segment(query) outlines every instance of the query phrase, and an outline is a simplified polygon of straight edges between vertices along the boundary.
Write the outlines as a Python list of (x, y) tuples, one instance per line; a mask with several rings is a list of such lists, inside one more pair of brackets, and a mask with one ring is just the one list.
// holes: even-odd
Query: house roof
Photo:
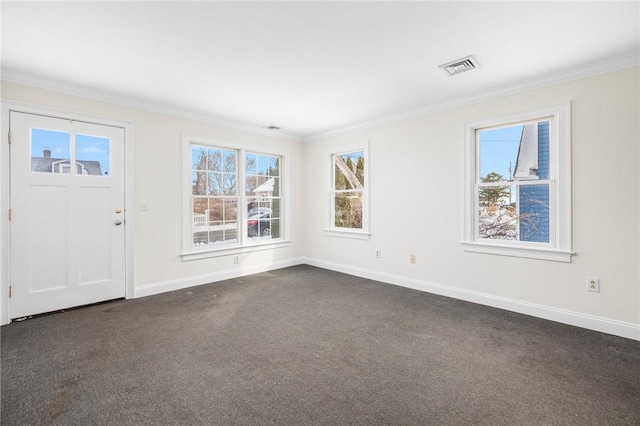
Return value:
[[(70, 163), (69, 159), (52, 158), (42, 157), (31, 157), (31, 172), (51, 173), (53, 164), (56, 163)], [(88, 175), (94, 175), (101, 176), (102, 174), (101, 166), (99, 161), (77, 160), (76, 163), (83, 166)]]
[(274, 178), (272, 177), (266, 181), (255, 189), (254, 192), (255, 193), (273, 192), (274, 188)]
[(538, 179), (538, 127), (537, 123), (524, 125), (520, 142), (513, 178), (515, 180), (531, 180)]

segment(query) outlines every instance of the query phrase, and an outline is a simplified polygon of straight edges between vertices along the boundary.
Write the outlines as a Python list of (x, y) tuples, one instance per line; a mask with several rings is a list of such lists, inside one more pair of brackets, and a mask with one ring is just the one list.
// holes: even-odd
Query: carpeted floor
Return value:
[(27, 320), (1, 327), (1, 425), (500, 425), (640, 425), (640, 342), (634, 341), (307, 266), (299, 266), (140, 299), (113, 302)]

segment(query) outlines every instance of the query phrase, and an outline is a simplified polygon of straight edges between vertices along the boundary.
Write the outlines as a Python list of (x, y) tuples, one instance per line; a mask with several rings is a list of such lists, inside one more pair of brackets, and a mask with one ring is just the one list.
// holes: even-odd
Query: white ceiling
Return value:
[[(256, 130), (270, 124), (282, 127), (280, 134), (303, 138), (375, 121), (444, 107), (518, 89), (530, 88), (565, 78), (638, 64), (640, 45), (640, 11), (638, 2), (259, 2), (105, 2), (35, 3), (2, 1), (2, 79), (40, 85), (150, 109), (201, 118)], [(482, 67), (450, 78), (437, 66), (470, 54), (474, 55)]]

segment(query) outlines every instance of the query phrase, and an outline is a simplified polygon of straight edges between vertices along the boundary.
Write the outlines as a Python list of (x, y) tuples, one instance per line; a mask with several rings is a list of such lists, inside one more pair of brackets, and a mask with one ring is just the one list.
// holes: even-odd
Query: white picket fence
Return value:
[(208, 222), (209, 212), (207, 209), (205, 212), (201, 213), (193, 213), (193, 223), (194, 229), (198, 229), (200, 227), (206, 227), (208, 226)]

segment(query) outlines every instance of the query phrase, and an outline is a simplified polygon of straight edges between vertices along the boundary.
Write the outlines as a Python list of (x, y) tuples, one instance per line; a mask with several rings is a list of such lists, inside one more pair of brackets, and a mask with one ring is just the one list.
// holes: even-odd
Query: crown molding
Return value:
[(431, 104), (420, 108), (380, 117), (348, 126), (308, 135), (301, 135), (264, 129), (250, 124), (217, 117), (194, 111), (187, 111), (169, 105), (151, 102), (147, 100), (119, 95), (93, 88), (9, 69), (2, 69), (1, 79), (5, 81), (36, 87), (99, 101), (107, 102), (123, 106), (190, 120), (288, 141), (308, 143), (381, 125), (457, 108), (558, 84), (620, 70), (640, 65), (640, 54), (634, 53), (608, 59), (584, 66), (576, 67), (505, 86), (452, 99), (445, 102)]
[(500, 98), (528, 91), (616, 71), (640, 65), (640, 54), (634, 53), (613, 58), (584, 66), (576, 67), (505, 86), (495, 89), (479, 92), (440, 103), (436, 103), (416, 109), (394, 114), (379, 117), (375, 119), (303, 137), (303, 142), (309, 143), (328, 138), (369, 128), (443, 111), (475, 104), (481, 102)]
[(186, 110), (165, 104), (153, 102), (144, 99), (120, 95), (86, 86), (54, 79), (31, 73), (22, 72), (12, 69), (3, 68), (0, 75), (3, 81), (30, 86), (97, 101), (106, 102), (126, 107), (204, 123), (226, 128), (294, 142), (302, 142), (302, 136), (295, 134), (265, 129), (246, 123), (217, 117), (199, 112)]

